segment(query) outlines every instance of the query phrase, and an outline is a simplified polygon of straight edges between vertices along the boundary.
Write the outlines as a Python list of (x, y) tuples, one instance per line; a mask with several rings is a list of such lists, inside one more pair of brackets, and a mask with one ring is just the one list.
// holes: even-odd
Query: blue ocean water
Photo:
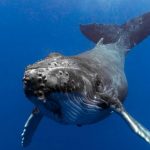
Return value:
[[(85, 38), (80, 32), (79, 27), (80, 24), (93, 23), (123, 23), (129, 19), (144, 13), (150, 11), (150, 0), (81, 0), (29, 0), (0, 0), (0, 76), (0, 93), (1, 97), (0, 104), (0, 150), (22, 150), (20, 136), (25, 122), (33, 108), (33, 104), (28, 101), (23, 92), (22, 79), (24, 68), (28, 65), (46, 56), (52, 52), (59, 52), (65, 55), (74, 55), (94, 47), (93, 43)], [(121, 150), (129, 150), (133, 149), (140, 150), (150, 150), (150, 145), (138, 137), (131, 131), (123, 120), (118, 115), (114, 114), (112, 116), (103, 121), (93, 125), (85, 126), (80, 128), (75, 126), (64, 126), (56, 123), (49, 119), (43, 119), (36, 133), (30, 146), (24, 149), (29, 150), (99, 150)], [(125, 104), (126, 109), (139, 121), (145, 126), (150, 129), (150, 66), (150, 38), (148, 38), (131, 50), (126, 59), (126, 66), (125, 68), (129, 84), (129, 92)]]

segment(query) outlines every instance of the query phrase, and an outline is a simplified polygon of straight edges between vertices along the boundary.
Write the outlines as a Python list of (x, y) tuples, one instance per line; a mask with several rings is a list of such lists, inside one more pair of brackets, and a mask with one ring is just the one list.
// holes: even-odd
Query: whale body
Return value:
[(129, 21), (122, 25), (113, 25), (95, 24), (81, 25), (80, 28), (81, 32), (89, 39), (96, 43), (95, 48), (77, 55), (68, 57), (58, 53), (53, 53), (42, 60), (28, 66), (25, 70), (23, 79), (24, 85), (24, 91), (26, 96), (35, 106), (24, 127), (22, 135), (22, 146), (27, 146), (31, 141), (33, 135), (41, 120), (44, 116), (48, 117), (61, 124), (70, 124), (79, 126), (96, 123), (108, 117), (114, 112), (120, 115), (134, 132), (149, 143), (150, 143), (150, 132), (132, 117), (124, 108), (123, 103), (127, 95), (128, 87), (126, 76), (124, 70), (125, 57), (130, 50), (150, 34), (150, 13), (146, 13)]

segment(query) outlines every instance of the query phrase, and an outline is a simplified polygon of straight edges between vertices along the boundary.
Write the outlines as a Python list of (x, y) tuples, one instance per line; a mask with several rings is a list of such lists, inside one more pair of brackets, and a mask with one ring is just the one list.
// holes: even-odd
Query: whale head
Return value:
[[(52, 54), (46, 58), (31, 65), (27, 66), (25, 71), (23, 80), (24, 84), (24, 89), (26, 97), (32, 102), (36, 105), (44, 106), (50, 112), (57, 114), (57, 122), (58, 118), (63, 122), (81, 124), (83, 124), (82, 120), (80, 120), (78, 115), (88, 111), (92, 114), (96, 113), (99, 109), (99, 104), (102, 107), (107, 107), (103, 100), (99, 97), (98, 93), (103, 89), (103, 86), (101, 80), (97, 75), (96, 65), (88, 61), (90, 60), (82, 59), (79, 57), (66, 57), (59, 54)], [(76, 114), (76, 116), (70, 117), (66, 117), (64, 116), (69, 113)], [(94, 122), (99, 118), (95, 116)], [(85, 118), (85, 124), (87, 121)], [(71, 120), (75, 117), (76, 119)], [(63, 117), (61, 116), (63, 113)]]
[(36, 97), (40, 100), (45, 100), (47, 95), (54, 92), (80, 92), (78, 91), (87, 92), (83, 90), (86, 88), (84, 86), (88, 84), (89, 88), (91, 85), (92, 87), (90, 79), (92, 78), (88, 79), (88, 75), (86, 72), (82, 71), (81, 64), (80, 67), (77, 58), (75, 59), (71, 59), (68, 57), (63, 57), (62, 55), (58, 54), (54, 53), (56, 54), (52, 54), (46, 58), (33, 64), (34, 65), (30, 65), (25, 69), (24, 78), (23, 76), (24, 87), (25, 93), (28, 98), (32, 97)]

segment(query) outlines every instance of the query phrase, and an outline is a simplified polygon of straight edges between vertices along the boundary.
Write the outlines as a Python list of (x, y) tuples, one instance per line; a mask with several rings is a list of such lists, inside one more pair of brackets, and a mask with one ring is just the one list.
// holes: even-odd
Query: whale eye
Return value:
[(103, 89), (103, 85), (100, 79), (97, 79), (95, 82), (95, 89), (98, 93), (99, 92)]

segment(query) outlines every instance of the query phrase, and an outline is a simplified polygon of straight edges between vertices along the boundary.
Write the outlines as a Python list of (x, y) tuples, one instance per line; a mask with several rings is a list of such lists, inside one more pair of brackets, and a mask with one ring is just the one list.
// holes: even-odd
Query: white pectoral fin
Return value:
[(124, 108), (121, 102), (117, 99), (113, 100), (115, 101), (111, 101), (113, 102), (110, 106), (112, 109), (113, 110), (119, 114), (125, 121), (134, 132), (135, 133), (143, 139), (150, 144), (150, 131), (144, 127), (129, 114)]
[(120, 112), (121, 115), (125, 120), (134, 132), (150, 144), (150, 131), (144, 127), (130, 115), (124, 110)]
[(33, 135), (41, 120), (43, 116), (39, 111), (37, 108), (35, 108), (29, 117), (24, 126), (24, 129), (22, 134), (21, 135), (22, 139), (21, 143), (23, 147), (25, 147), (29, 145), (31, 141)]

